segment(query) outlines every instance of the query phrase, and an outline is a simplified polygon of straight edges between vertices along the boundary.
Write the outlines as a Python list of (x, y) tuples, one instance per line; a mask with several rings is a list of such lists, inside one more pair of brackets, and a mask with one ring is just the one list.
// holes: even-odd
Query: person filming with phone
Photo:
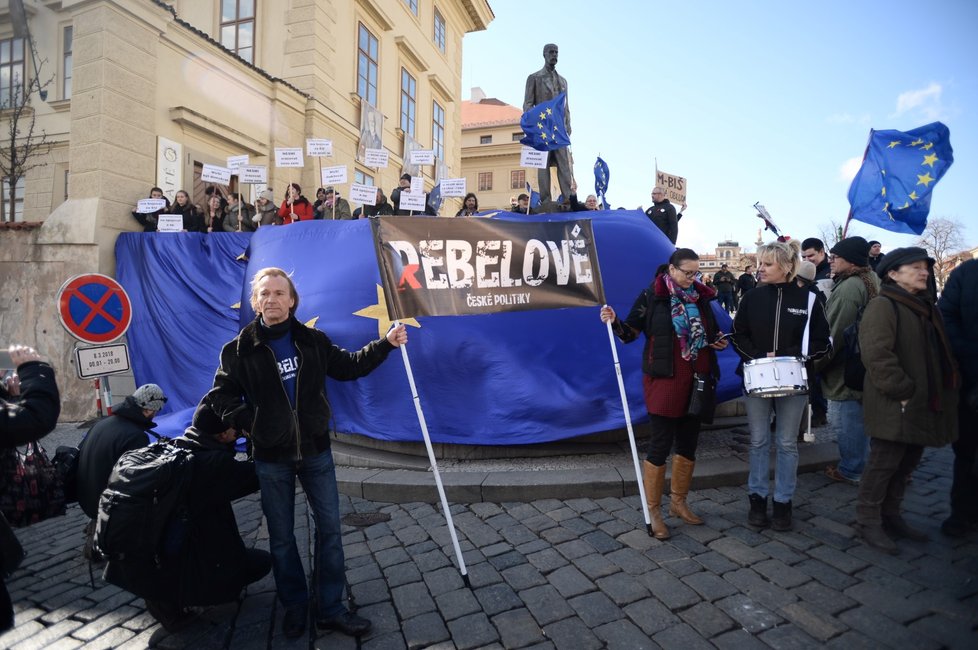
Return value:
[(633, 342), (643, 332), (646, 338), (643, 360), (643, 383), (646, 406), (650, 415), (651, 433), (648, 455), (643, 465), (643, 482), (654, 537), (665, 540), (670, 534), (661, 514), (661, 500), (665, 487), (666, 460), (675, 446), (672, 464), (669, 513), (692, 525), (704, 523), (687, 506), (687, 497), (692, 477), (699, 431), (702, 422), (712, 422), (715, 388), (720, 375), (716, 352), (727, 347), (728, 341), (719, 329), (710, 305), (718, 294), (699, 280), (699, 256), (691, 249), (679, 248), (670, 256), (668, 263), (659, 267), (651, 284), (639, 294), (626, 318), (620, 321), (612, 307), (605, 305), (600, 312), (601, 321), (612, 324), (612, 330), (625, 343)]

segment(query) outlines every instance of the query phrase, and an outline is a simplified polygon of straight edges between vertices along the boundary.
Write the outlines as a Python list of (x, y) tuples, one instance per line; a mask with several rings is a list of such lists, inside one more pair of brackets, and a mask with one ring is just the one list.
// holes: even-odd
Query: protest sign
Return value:
[(661, 187), (665, 190), (667, 199), (678, 206), (680, 206), (686, 203), (687, 189), (687, 180), (683, 177), (672, 175), (657, 169), (656, 174), (655, 185)]
[(181, 232), (184, 230), (183, 219), (182, 215), (161, 214), (158, 218), (158, 232)]
[(414, 192), (402, 191), (400, 194), (400, 198), (398, 206), (400, 210), (406, 210), (418, 212), (424, 212), (425, 206), (426, 194), (423, 192)]
[(332, 148), (332, 141), (328, 139), (306, 139), (306, 155), (312, 157), (330, 157), (333, 155)]
[(267, 183), (267, 166), (261, 165), (257, 165), (253, 166), (247, 166), (240, 168), (238, 173), (240, 182), (248, 184), (260, 184)]
[(354, 202), (366, 205), (376, 205), (376, 200), (377, 188), (373, 186), (353, 183), (350, 188), (350, 192), (349, 199)]
[(388, 167), (388, 157), (389, 155), (386, 149), (368, 149), (365, 150), (365, 159), (364, 164), (371, 167), (380, 168), (384, 168)]
[(231, 170), (233, 174), (238, 174), (241, 168), (247, 166), (249, 163), (249, 155), (243, 155), (231, 156), (227, 158), (227, 167)]
[(466, 193), (466, 179), (464, 178), (442, 179), (440, 180), (441, 194), (444, 197), (464, 197)]
[(521, 152), (520, 166), (531, 168), (546, 168), (548, 159), (549, 151), (539, 151), (529, 147), (523, 146)]
[(275, 164), (276, 167), (289, 167), (302, 168), (304, 164), (302, 148), (280, 148), (276, 147), (274, 150)]
[(434, 150), (423, 150), (417, 149), (410, 151), (410, 163), (414, 165), (434, 165), (435, 161)]
[(321, 182), (323, 186), (339, 184), (344, 184), (348, 182), (347, 177), (347, 165), (341, 165), (337, 166), (326, 167), (322, 169), (321, 178)]
[(225, 167), (214, 165), (204, 164), (200, 175), (201, 181), (209, 183), (227, 184), (230, 182), (231, 170)]
[(142, 199), (137, 202), (137, 207), (136, 211), (139, 213), (146, 214), (153, 213), (159, 210), (165, 209), (167, 204), (166, 200), (161, 198), (159, 199), (152, 198), (148, 199)]

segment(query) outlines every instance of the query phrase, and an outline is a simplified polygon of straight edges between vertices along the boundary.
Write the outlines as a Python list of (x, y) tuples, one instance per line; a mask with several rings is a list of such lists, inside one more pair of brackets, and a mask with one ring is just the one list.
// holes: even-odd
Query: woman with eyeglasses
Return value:
[[(759, 247), (757, 253), (759, 285), (744, 295), (734, 320), (733, 346), (743, 361), (736, 372), (744, 375), (744, 363), (776, 357), (795, 363), (799, 377), (802, 364), (806, 365), (808, 377), (813, 375), (810, 362), (831, 350), (830, 331), (822, 303), (811, 290), (796, 283), (800, 262), (798, 247), (777, 240)], [(778, 386), (771, 386), (772, 391), (747, 393), (745, 400), (751, 439), (748, 486), (750, 509), (747, 523), (756, 528), (770, 527), (777, 532), (792, 529), (792, 500), (796, 485), (798, 459), (797, 434), (808, 396), (806, 392), (770, 396), (780, 391)], [(773, 517), (768, 519), (767, 502), (769, 491), (770, 447), (773, 435), (777, 447), (773, 501)], [(770, 422), (772, 411), (776, 414), (775, 430), (772, 435)], [(789, 391), (796, 387), (783, 386)]]
[(643, 383), (646, 406), (650, 415), (651, 434), (647, 458), (643, 464), (643, 483), (654, 536), (664, 540), (671, 535), (662, 517), (661, 500), (665, 486), (666, 461), (675, 446), (672, 465), (669, 513), (694, 526), (704, 522), (688, 508), (687, 498), (695, 464), (695, 454), (701, 422), (712, 422), (712, 409), (697, 416), (688, 414), (696, 374), (706, 378), (711, 390), (720, 376), (715, 352), (728, 346), (726, 339), (722, 339), (710, 304), (717, 293), (698, 281), (699, 257), (692, 249), (680, 248), (673, 253), (668, 263), (660, 266), (650, 286), (640, 293), (627, 317), (619, 321), (614, 309), (606, 304), (599, 314), (603, 322), (612, 324), (613, 331), (625, 343), (631, 342), (644, 332), (646, 341), (643, 357)]

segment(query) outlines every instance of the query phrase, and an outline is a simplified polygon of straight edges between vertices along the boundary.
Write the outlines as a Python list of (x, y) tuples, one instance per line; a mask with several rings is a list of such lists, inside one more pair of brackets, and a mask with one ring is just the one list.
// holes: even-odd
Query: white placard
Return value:
[(442, 197), (464, 197), (466, 193), (466, 178), (443, 179), (440, 181), (441, 193)]
[(411, 164), (418, 165), (435, 165), (435, 156), (433, 150), (411, 150), (409, 160)]
[(184, 230), (183, 219), (183, 215), (174, 215), (164, 214), (158, 216), (158, 232), (181, 232)]
[(373, 186), (353, 183), (350, 188), (350, 200), (354, 202), (366, 205), (376, 205), (377, 192), (377, 188)]
[(521, 153), (520, 166), (532, 168), (546, 168), (548, 159), (549, 151), (539, 151), (529, 147), (523, 146)]
[(306, 155), (310, 157), (331, 157), (333, 154), (333, 144), (331, 140), (327, 139), (306, 139)]
[(230, 182), (231, 170), (225, 167), (215, 165), (203, 164), (201, 174), (201, 181), (222, 184), (227, 184)]
[(267, 183), (267, 166), (260, 165), (242, 167), (239, 171), (239, 180), (241, 183), (252, 184), (262, 184)]
[(380, 168), (384, 168), (388, 167), (388, 159), (389, 155), (387, 149), (368, 149), (365, 150), (365, 155), (364, 164), (371, 167)]
[(424, 212), (425, 209), (426, 193), (422, 192), (418, 193), (402, 191), (400, 194), (398, 209), (411, 211)]
[(275, 163), (275, 167), (287, 167), (300, 168), (304, 167), (303, 151), (302, 148), (281, 148), (277, 147), (274, 149)]
[(87, 379), (130, 371), (130, 359), (127, 346), (125, 343), (75, 349), (76, 367), (76, 373), (80, 379)]
[(321, 182), (323, 186), (340, 184), (344, 184), (348, 182), (346, 165), (323, 167), (321, 175)]
[(416, 176), (411, 178), (410, 191), (411, 193), (418, 194), (424, 193), (424, 180), (421, 176)]
[(146, 214), (152, 213), (166, 208), (166, 200), (161, 198), (161, 199), (150, 198), (148, 199), (142, 199), (137, 202), (137, 207), (136, 211), (139, 213)]
[(227, 167), (235, 174), (239, 173), (240, 168), (247, 166), (249, 163), (249, 156), (247, 154), (243, 155), (231, 156), (227, 158)]

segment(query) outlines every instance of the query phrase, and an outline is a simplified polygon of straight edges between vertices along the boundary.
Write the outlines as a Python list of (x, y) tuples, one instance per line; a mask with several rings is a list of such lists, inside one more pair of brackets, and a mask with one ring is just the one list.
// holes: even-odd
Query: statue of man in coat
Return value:
[[(558, 58), (558, 46), (554, 44), (546, 44), (543, 49), (545, 64), (543, 68), (527, 77), (523, 110), (525, 113), (534, 106), (553, 99), (562, 92), (567, 92), (567, 80), (557, 73), (555, 68)], [(556, 165), (559, 186), (563, 197), (568, 200), (573, 192), (572, 185), (573, 175), (569, 148), (566, 147), (549, 152), (547, 168), (538, 169), (538, 183), (541, 202), (551, 201), (551, 178), (550, 167)], [(565, 106), (565, 124), (568, 137), (571, 133), (569, 103)]]

